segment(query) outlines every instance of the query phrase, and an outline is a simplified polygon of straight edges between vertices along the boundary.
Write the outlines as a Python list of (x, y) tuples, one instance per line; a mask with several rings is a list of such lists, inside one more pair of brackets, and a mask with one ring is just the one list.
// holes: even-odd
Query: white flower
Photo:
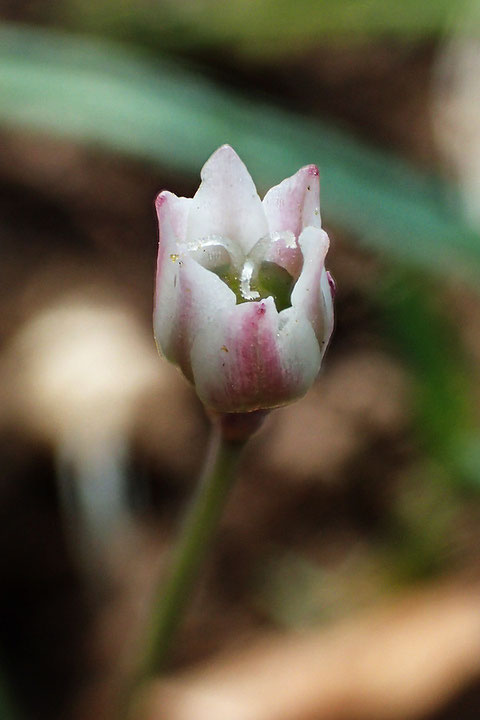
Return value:
[(159, 225), (159, 247), (157, 267), (154, 319), (155, 338), (159, 349), (169, 360), (179, 365), (205, 405), (218, 412), (243, 412), (276, 407), (300, 398), (315, 380), (333, 329), (333, 281), (323, 265), (330, 241), (320, 222), (318, 169), (314, 165), (307, 166), (268, 191), (262, 203), (246, 167), (231, 147), (225, 145), (218, 149), (205, 164), (201, 173), (202, 182), (193, 199), (178, 197), (166, 191), (160, 193), (156, 202)]

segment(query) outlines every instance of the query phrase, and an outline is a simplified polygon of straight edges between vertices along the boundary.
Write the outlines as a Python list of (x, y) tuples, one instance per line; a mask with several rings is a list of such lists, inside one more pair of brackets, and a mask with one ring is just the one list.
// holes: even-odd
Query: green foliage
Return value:
[(480, 265), (480, 237), (464, 223), (455, 193), (436, 178), (423, 175), (395, 156), (374, 149), (334, 127), (230, 92), (196, 73), (169, 62), (155, 63), (104, 41), (97, 43), (48, 31), (6, 26), (0, 28), (0, 125), (22, 127), (66, 137), (130, 155), (195, 176), (210, 153), (225, 141), (235, 146), (263, 190), (302, 166), (315, 161), (320, 167), (322, 184), (322, 209), (327, 221), (342, 227), (369, 246), (427, 270), (452, 272), (453, 268), (477, 282)]
[[(156, 63), (104, 41), (98, 43), (51, 32), (4, 26), (0, 31), (0, 123), (54, 134), (134, 156), (194, 176), (211, 152), (223, 142), (230, 142), (245, 160), (262, 190), (311, 161), (319, 163), (322, 183), (322, 210), (327, 221), (341, 227), (366, 245), (391, 256), (406, 267), (417, 267), (428, 273), (462, 274), (477, 285), (480, 265), (480, 238), (463, 221), (453, 190), (435, 178), (420, 174), (396, 157), (373, 148), (330, 125), (228, 92), (195, 72), (169, 62)], [(420, 280), (398, 278), (386, 289), (382, 302), (397, 349), (404, 354), (418, 381), (417, 408), (422, 436), (435, 457), (446, 463), (464, 463), (461, 473), (478, 476), (480, 445), (468, 408), (468, 375), (464, 375), (452, 334), (431, 304), (437, 295), (423, 275)]]
[[(326, 218), (373, 248), (389, 254), (401, 262), (430, 272), (462, 273), (477, 284), (480, 261), (480, 238), (464, 223), (453, 192), (437, 179), (418, 173), (398, 158), (370, 147), (335, 127), (230, 93), (199, 74), (168, 62), (156, 63), (104, 42), (97, 43), (41, 30), (7, 27), (0, 28), (0, 95), (0, 123), (16, 127), (22, 126), (129, 154), (195, 176), (208, 155), (223, 142), (230, 142), (240, 153), (263, 189), (313, 160), (320, 165), (322, 184), (322, 209)], [(463, 457), (466, 473), (478, 472), (479, 445), (468, 411), (468, 382), (443, 316), (431, 306), (436, 293), (410, 276), (407, 283), (398, 278), (385, 292), (384, 304), (389, 320), (387, 324), (418, 381), (417, 403), (420, 430), (433, 455), (449, 463)]]
[(383, 37), (412, 40), (440, 34), (448, 21), (462, 6), (461, 2), (449, 0), (432, 0), (428, 2), (385, 0), (295, 0), (257, 0), (253, 3), (247, 0), (200, 0), (179, 3), (175, 0), (165, 0), (161, 3), (152, 3), (145, 0), (125, 0), (120, 4), (115, 0), (102, 0), (96, 3), (86, 3), (81, 0), (70, 0), (67, 6), (67, 16), (71, 23), (132, 40), (147, 40), (152, 45), (171, 48), (177, 52), (183, 49), (227, 46), (235, 52), (248, 56), (262, 56), (277, 57), (304, 50), (306, 46), (335, 39), (356, 43), (363, 42), (366, 38)]
[(442, 303), (441, 296), (434, 282), (426, 276), (397, 270), (392, 271), (376, 294), (376, 301), (381, 309), (383, 317), (383, 334), (391, 340), (396, 355), (403, 359), (411, 372), (415, 382), (414, 397), (418, 438), (422, 441), (427, 454), (442, 468), (442, 479), (450, 478), (450, 482), (465, 488), (480, 489), (480, 457), (476, 450), (480, 445), (480, 433), (476, 427), (473, 400), (471, 394), (471, 374), (461, 346), (458, 330)]

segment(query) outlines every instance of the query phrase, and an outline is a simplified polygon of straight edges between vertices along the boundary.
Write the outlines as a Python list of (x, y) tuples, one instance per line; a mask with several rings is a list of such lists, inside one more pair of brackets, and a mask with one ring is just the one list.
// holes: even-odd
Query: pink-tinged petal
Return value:
[(171, 361), (177, 363), (188, 378), (192, 379), (190, 352), (198, 327), (209, 321), (217, 312), (228, 312), (235, 304), (235, 295), (217, 276), (199, 265), (184, 250), (184, 245), (177, 243), (177, 231), (181, 232), (183, 219), (178, 211), (180, 199), (168, 193), (163, 193), (157, 200), (157, 208), (160, 231), (155, 292), (154, 319), (154, 332), (158, 349)]
[(157, 197), (155, 203), (160, 230), (160, 234), (164, 217), (169, 224), (178, 242), (183, 242), (186, 240), (188, 217), (193, 201), (191, 198), (179, 197), (168, 191), (162, 191)]
[(321, 227), (319, 191), (319, 175), (318, 168), (313, 164), (300, 169), (296, 174), (270, 189), (264, 197), (263, 204), (271, 233), (289, 230), (298, 238), (305, 226)]
[(235, 152), (230, 146), (224, 145), (213, 154), (203, 167), (201, 174), (202, 182), (194, 198), (188, 224), (188, 242), (195, 242), (201, 238), (216, 235), (226, 237), (238, 242), (246, 255), (256, 242), (268, 232), (268, 226), (262, 204), (248, 170)]
[(300, 234), (299, 243), (304, 259), (302, 271), (292, 292), (291, 301), (293, 306), (311, 322), (323, 353), (327, 346), (333, 324), (333, 305), (331, 293), (324, 265), (326, 255), (329, 245), (329, 239), (327, 235), (321, 228), (308, 227)]
[(207, 406), (219, 412), (242, 412), (278, 406), (292, 401), (303, 395), (311, 385), (319, 371), (321, 359), (319, 346), (310, 323), (293, 308), (277, 313), (273, 300), (270, 296), (265, 300), (237, 305), (228, 315), (219, 314), (216, 320), (200, 330), (195, 339), (192, 350), (192, 368), (195, 385), (200, 398)]
[(332, 302), (335, 298), (337, 289), (336, 287), (336, 283), (333, 277), (329, 271), (326, 271), (326, 274), (332, 300)]
[[(333, 308), (332, 285), (324, 264), (329, 238), (320, 228), (318, 171), (314, 166), (304, 168), (269, 192), (262, 205), (247, 169), (231, 148), (224, 146), (213, 155), (202, 170), (202, 183), (194, 199), (179, 198), (168, 192), (161, 193), (156, 202), (160, 232), (154, 318), (157, 346), (169, 359), (177, 364), (194, 384), (200, 397), (207, 406), (224, 413), (244, 412), (283, 405), (303, 395), (314, 380), (319, 370), (322, 356), (333, 329)], [(269, 261), (286, 268), (296, 281), (291, 297), (291, 306), (277, 313), (273, 297), (237, 304), (237, 296), (216, 273), (225, 277), (224, 266), (243, 284), (255, 283), (255, 274), (267, 273)], [(259, 296), (256, 289), (251, 297)]]

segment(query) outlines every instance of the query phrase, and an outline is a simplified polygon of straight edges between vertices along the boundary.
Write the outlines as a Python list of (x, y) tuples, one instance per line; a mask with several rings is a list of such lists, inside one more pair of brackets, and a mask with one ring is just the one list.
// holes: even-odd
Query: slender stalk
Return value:
[(158, 585), (154, 593), (152, 614), (150, 618), (141, 660), (121, 702), (120, 718), (131, 718), (141, 690), (154, 676), (165, 668), (170, 650), (191, 598), (197, 576), (209, 549), (230, 489), (235, 478), (238, 463), (246, 442), (262, 423), (267, 413), (263, 410), (250, 413), (212, 416), (213, 424), (212, 439), (205, 466), (197, 490), (182, 526), (172, 559), (169, 574)]
[(140, 679), (146, 681), (163, 669), (172, 643), (192, 595), (192, 591), (200, 568), (208, 551), (212, 537), (216, 529), (229, 491), (235, 478), (238, 461), (245, 443), (230, 443), (219, 430), (215, 429), (204, 470), (196, 494), (188, 511), (173, 556), (169, 577), (158, 585), (155, 594), (154, 609), (151, 617), (144, 657), (140, 669)]
[(267, 412), (259, 410), (254, 412), (222, 415), (212, 415), (213, 428), (211, 444), (196, 494), (186, 515), (172, 558), (169, 574), (159, 582), (154, 594), (153, 604), (141, 660), (121, 702), (120, 718), (131, 718), (142, 688), (160, 672), (164, 670), (170, 650), (191, 598), (195, 583), (221, 516), (229, 491), (234, 481), (239, 460), (246, 443), (250, 437), (262, 424)]

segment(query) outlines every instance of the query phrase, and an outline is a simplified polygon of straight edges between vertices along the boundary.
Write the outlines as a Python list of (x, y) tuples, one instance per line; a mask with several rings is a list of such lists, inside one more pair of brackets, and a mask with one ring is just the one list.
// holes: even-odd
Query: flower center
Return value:
[(261, 238), (246, 256), (242, 250), (233, 240), (217, 235), (211, 235), (188, 244), (186, 248), (191, 257), (205, 268), (216, 274), (236, 295), (237, 303), (240, 303), (273, 297), (278, 312), (291, 306), (291, 293), (300, 273), (303, 257), (292, 232), (286, 231)]

